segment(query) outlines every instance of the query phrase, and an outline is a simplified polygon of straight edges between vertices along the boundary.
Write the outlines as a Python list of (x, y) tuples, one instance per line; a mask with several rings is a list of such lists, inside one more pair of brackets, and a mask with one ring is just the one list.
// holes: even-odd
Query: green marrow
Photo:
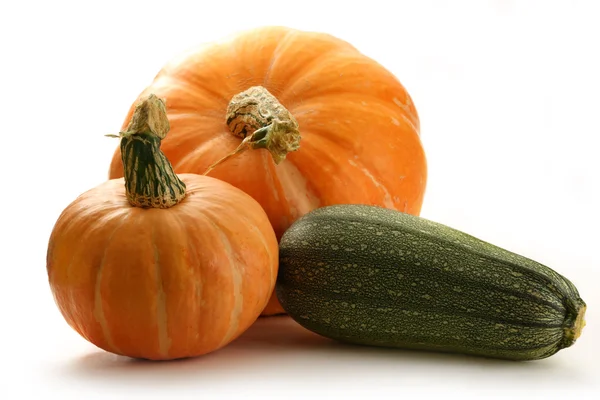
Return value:
[(280, 242), (280, 262), (276, 292), (283, 308), (299, 324), (316, 333), (332, 339), (356, 344), (459, 353), (514, 360), (533, 360), (546, 358), (574, 344), (584, 325), (585, 304), (574, 285), (570, 281), (547, 266), (476, 238), (453, 228), (416, 216), (375, 206), (359, 205), (335, 205), (316, 209), (297, 220), (283, 235)]

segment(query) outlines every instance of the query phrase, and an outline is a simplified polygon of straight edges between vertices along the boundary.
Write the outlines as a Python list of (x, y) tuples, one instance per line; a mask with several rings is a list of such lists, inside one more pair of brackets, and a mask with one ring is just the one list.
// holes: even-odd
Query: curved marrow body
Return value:
[(412, 215), (378, 207), (362, 205), (335, 205), (318, 209), (297, 220), (282, 237), (280, 244), (280, 268), (276, 291), (282, 306), (291, 317), (307, 329), (329, 338), (358, 344), (452, 352), (516, 360), (543, 359), (573, 344), (579, 335), (584, 324), (585, 305), (576, 288), (570, 281), (546, 266), (449, 227)]

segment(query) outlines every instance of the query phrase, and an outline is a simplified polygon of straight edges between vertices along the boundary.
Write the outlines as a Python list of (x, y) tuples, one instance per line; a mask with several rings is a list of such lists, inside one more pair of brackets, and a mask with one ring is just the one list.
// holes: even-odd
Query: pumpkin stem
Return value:
[(300, 136), (298, 123), (288, 110), (265, 88), (261, 86), (254, 86), (234, 96), (228, 106), (226, 118), (226, 122), (231, 133), (243, 139), (239, 146), (232, 152), (211, 165), (204, 174), (208, 174), (211, 170), (228, 159), (248, 149), (268, 149), (275, 163), (278, 164), (283, 161), (288, 153), (299, 149)]
[(170, 128), (164, 101), (151, 93), (147, 98), (142, 100), (137, 104), (131, 120), (126, 130), (118, 135), (106, 135), (121, 138), (120, 146), (124, 171), (124, 177), (127, 199), (132, 206), (144, 208), (168, 208), (177, 204), (185, 198), (186, 186), (175, 173), (171, 164), (164, 154), (160, 149), (161, 140), (165, 137)]

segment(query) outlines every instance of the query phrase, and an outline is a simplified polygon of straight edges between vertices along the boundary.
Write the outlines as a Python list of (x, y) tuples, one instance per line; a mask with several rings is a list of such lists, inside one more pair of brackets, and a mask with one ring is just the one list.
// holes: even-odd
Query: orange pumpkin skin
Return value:
[[(378, 63), (362, 54), (348, 43), (326, 34), (299, 31), (283, 27), (267, 27), (243, 32), (222, 41), (191, 50), (167, 64), (139, 97), (151, 92), (165, 98), (171, 130), (161, 147), (177, 172), (204, 173), (210, 165), (234, 150), (242, 140), (231, 134), (226, 123), (226, 112), (230, 98), (252, 86), (264, 86), (298, 121), (301, 136), (300, 147), (279, 164), (275, 164), (268, 152), (263, 149), (246, 151), (216, 167), (209, 175), (233, 184), (257, 200), (265, 210), (278, 237), (299, 217), (320, 206), (344, 203), (358, 203), (383, 206), (419, 216), (425, 192), (427, 173), (426, 157), (419, 135), (419, 117), (410, 96), (397, 78)], [(109, 178), (117, 178), (123, 175), (118, 148), (110, 165)], [(274, 294), (263, 315), (282, 313), (282, 309)], [(131, 110), (123, 122), (126, 127), (131, 116)]]
[(109, 352), (136, 358), (163, 360), (197, 356), (222, 348), (241, 334), (257, 319), (267, 303), (274, 286), (278, 267), (277, 240), (267, 217), (258, 203), (240, 190), (224, 182), (209, 177), (181, 174), (180, 178), (187, 186), (186, 197), (178, 204), (168, 209), (133, 207), (127, 202), (123, 179), (110, 180), (80, 196), (64, 210), (51, 233), (47, 254), (47, 270), (51, 289), (60, 311), (70, 326), (91, 343)]

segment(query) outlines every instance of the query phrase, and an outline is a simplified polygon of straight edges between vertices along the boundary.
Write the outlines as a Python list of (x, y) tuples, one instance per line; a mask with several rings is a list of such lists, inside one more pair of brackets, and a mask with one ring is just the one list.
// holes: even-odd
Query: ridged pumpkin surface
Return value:
[[(168, 117), (171, 125), (169, 136), (163, 140), (162, 149), (178, 173), (204, 173), (208, 167), (238, 147), (242, 139), (232, 134), (228, 128), (226, 115), (229, 102), (237, 94), (254, 86), (263, 86), (291, 113), (298, 123), (301, 138), (299, 150), (289, 153), (283, 162), (276, 164), (265, 149), (246, 151), (216, 167), (209, 175), (233, 184), (257, 200), (265, 210), (278, 237), (299, 217), (320, 206), (347, 203), (371, 204), (419, 215), (426, 185), (426, 159), (419, 136), (419, 121), (416, 109), (407, 91), (393, 74), (346, 42), (326, 34), (305, 32), (282, 27), (268, 27), (244, 32), (221, 41), (193, 49), (168, 63), (139, 97), (152, 93), (166, 100)], [(110, 167), (110, 179), (123, 176), (120, 152), (117, 148)], [(263, 314), (273, 314), (283, 311), (274, 296)], [(129, 122), (131, 111), (124, 122), (124, 128)]]
[(186, 197), (181, 203), (167, 209), (133, 207), (127, 202), (123, 179), (111, 180), (83, 194), (67, 207), (56, 223), (49, 242), (47, 265), (50, 286), (58, 306), (69, 325), (89, 341), (101, 348), (113, 353), (148, 359), (171, 359), (201, 355), (223, 347), (241, 334), (256, 320), (267, 303), (274, 286), (277, 272), (277, 240), (264, 212), (254, 200), (235, 187), (210, 177), (182, 174), (180, 178), (187, 187)]

